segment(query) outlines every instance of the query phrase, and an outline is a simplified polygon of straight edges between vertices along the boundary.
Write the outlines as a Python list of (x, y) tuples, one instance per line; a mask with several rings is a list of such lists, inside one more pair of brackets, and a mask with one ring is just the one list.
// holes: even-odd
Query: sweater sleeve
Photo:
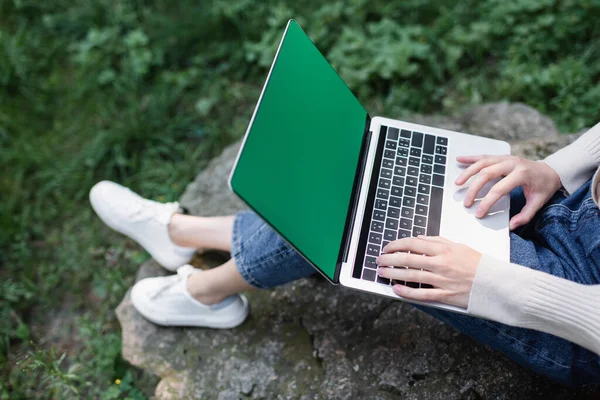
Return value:
[(556, 171), (560, 178), (563, 187), (571, 194), (588, 181), (592, 176), (600, 164), (600, 123), (598, 123), (575, 141), (569, 145), (547, 157), (543, 161)]
[(497, 260), (484, 254), (481, 259), (474, 281), (468, 307), (468, 313), (475, 316), (500, 322), (509, 325), (538, 330), (561, 337), (600, 354), (600, 285), (582, 285), (519, 265)]

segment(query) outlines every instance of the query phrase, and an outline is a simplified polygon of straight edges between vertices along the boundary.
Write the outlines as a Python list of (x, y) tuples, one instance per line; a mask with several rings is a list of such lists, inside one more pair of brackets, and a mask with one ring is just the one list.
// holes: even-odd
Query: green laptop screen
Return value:
[(231, 178), (231, 187), (243, 200), (270, 224), (307, 259), (332, 281), (336, 280), (336, 264), (338, 259), (365, 127), (367, 113), (343, 81), (295, 21), (290, 21), (247, 134), (243, 147)]

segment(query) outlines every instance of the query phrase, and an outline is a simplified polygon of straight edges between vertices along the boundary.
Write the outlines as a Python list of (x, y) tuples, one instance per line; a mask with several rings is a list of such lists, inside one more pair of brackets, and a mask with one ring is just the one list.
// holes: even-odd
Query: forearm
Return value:
[(496, 260), (488, 256), (483, 256), (478, 267), (469, 302), (468, 312), (472, 315), (493, 320), (510, 325), (533, 329), (549, 333), (578, 344), (600, 354), (600, 285), (582, 285), (525, 267)]

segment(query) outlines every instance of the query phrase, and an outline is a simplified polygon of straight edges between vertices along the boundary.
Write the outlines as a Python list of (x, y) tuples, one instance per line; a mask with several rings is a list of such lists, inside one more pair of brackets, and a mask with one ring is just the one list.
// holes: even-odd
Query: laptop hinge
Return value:
[(343, 235), (342, 244), (338, 258), (336, 273), (336, 282), (338, 278), (342, 263), (347, 261), (351, 239), (351, 235), (356, 217), (356, 212), (358, 204), (360, 191), (362, 184), (367, 158), (369, 146), (372, 135), (370, 128), (371, 117), (367, 114), (358, 163), (354, 181)]

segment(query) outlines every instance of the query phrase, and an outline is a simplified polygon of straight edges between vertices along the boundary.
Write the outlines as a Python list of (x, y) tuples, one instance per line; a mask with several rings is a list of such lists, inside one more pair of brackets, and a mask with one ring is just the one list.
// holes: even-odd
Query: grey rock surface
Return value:
[[(143, 319), (134, 309), (127, 294), (117, 310), (123, 336), (123, 356), (131, 363), (161, 377), (155, 392), (156, 399), (425, 399), (432, 400), (463, 399), (591, 399), (600, 396), (595, 389), (568, 389), (532, 373), (508, 359), (407, 304), (330, 285), (320, 276), (316, 275), (270, 291), (257, 291), (247, 294), (253, 308), (249, 319), (238, 328), (230, 330), (159, 327)], [(203, 171), (187, 188), (180, 201), (197, 215), (230, 214), (243, 207), (229, 190), (226, 181), (239, 146), (237, 142), (230, 146)], [(520, 154), (535, 156), (572, 141), (572, 136), (551, 136), (544, 138), (535, 138), (512, 143)], [(141, 266), (137, 279), (168, 274), (152, 261)], [(207, 254), (194, 260), (195, 266), (206, 267), (215, 256)], [(481, 131), (490, 133), (495, 128), (483, 126)]]
[(555, 123), (549, 118), (543, 115), (535, 109), (524, 104), (518, 103), (491, 103), (478, 106), (467, 112), (462, 117), (462, 123), (465, 128), (465, 132), (477, 135), (510, 141), (520, 140), (532, 138), (541, 138), (556, 137), (558, 133)]

